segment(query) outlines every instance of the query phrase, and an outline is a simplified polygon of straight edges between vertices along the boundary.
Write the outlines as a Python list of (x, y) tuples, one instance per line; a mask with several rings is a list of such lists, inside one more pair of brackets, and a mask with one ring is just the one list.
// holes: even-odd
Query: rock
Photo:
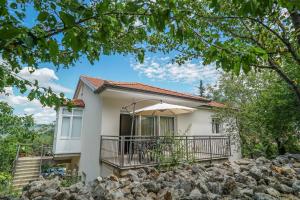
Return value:
[(293, 188), (295, 192), (300, 192), (300, 180), (296, 180), (292, 185), (292, 189)]
[(106, 188), (105, 190), (105, 185), (101, 183), (97, 185), (91, 192), (92, 197), (96, 200), (100, 200), (104, 198), (105, 198), (105, 197), (107, 193)]
[(236, 190), (237, 185), (236, 187), (236, 182), (234, 178), (232, 177), (227, 177), (225, 180), (224, 184), (223, 185), (223, 194), (227, 195), (231, 193), (231, 190), (232, 192), (235, 188)]
[(192, 200), (200, 200), (202, 195), (200, 191), (196, 188), (194, 189), (190, 192), (189, 198)]
[(67, 191), (60, 191), (62, 192), (58, 192), (54, 197), (54, 199), (58, 200), (62, 200), (69, 199), (70, 195), (71, 194)]
[(141, 184), (148, 190), (146, 191), (156, 193), (160, 190), (159, 184), (157, 184), (154, 182), (145, 182)]
[(110, 192), (110, 195), (109, 193), (108, 198), (113, 199), (111, 200), (124, 199), (124, 195), (122, 191), (121, 190), (118, 190)]
[(295, 159), (297, 162), (300, 162), (300, 154), (289, 154), (288, 157)]
[(290, 187), (284, 184), (276, 183), (274, 186), (275, 189), (282, 193), (292, 193), (293, 192), (293, 188)]
[(252, 197), (253, 195), (253, 189), (245, 188), (240, 190), (240, 194), (243, 196), (247, 196)]
[(117, 182), (119, 180), (117, 176), (113, 175), (110, 175), (109, 179), (112, 181), (116, 181)]
[(195, 183), (196, 187), (200, 190), (200, 192), (205, 194), (209, 192), (209, 190), (204, 180), (203, 180), (199, 178), (198, 178)]
[(263, 174), (261, 170), (255, 166), (253, 166), (249, 171), (249, 175), (253, 177), (254, 179), (258, 180), (262, 178), (263, 176)]
[(270, 161), (266, 159), (266, 158), (262, 156), (258, 158), (257, 158), (255, 162), (257, 163), (255, 164), (259, 164), (262, 165), (269, 162)]
[(127, 172), (127, 176), (131, 179), (129, 180), (137, 182), (139, 181), (139, 178), (136, 171), (130, 170)]
[(198, 171), (200, 171), (198, 166), (194, 165), (194, 167), (193, 165), (191, 169), (193, 174), (196, 174), (200, 172)]
[(222, 188), (220, 183), (216, 182), (208, 182), (207, 184), (210, 191), (215, 194), (222, 194)]
[(275, 189), (270, 187), (271, 188), (267, 188), (266, 190), (266, 194), (267, 193), (272, 196), (278, 198), (280, 197), (280, 193), (276, 190)]
[(192, 189), (192, 185), (191, 181), (182, 181), (179, 186), (179, 188), (184, 190), (186, 193), (190, 193)]
[(300, 162), (296, 162), (294, 163), (293, 164), (293, 168), (300, 168)]
[(263, 193), (255, 193), (254, 195), (254, 199), (257, 200), (277, 200), (277, 198), (275, 198), (270, 195)]
[(58, 191), (52, 188), (46, 188), (48, 189), (44, 189), (46, 190), (44, 191), (47, 196), (52, 197), (55, 195), (56, 195), (56, 194)]
[(242, 159), (235, 161), (236, 164), (241, 165), (247, 165), (251, 163), (251, 161), (247, 159)]

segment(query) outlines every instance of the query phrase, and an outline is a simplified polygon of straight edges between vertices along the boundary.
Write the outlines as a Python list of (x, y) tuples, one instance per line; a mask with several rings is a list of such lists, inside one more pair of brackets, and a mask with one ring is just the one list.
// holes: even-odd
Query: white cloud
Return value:
[(144, 63), (139, 63), (135, 62), (130, 64), (134, 70), (138, 71), (140, 74), (145, 76), (153, 80), (165, 80), (177, 82), (194, 83), (197, 81), (202, 80), (207, 83), (211, 83), (215, 82), (218, 78), (221, 73), (216, 69), (215, 65), (203, 65), (202, 62), (187, 62), (181, 65), (175, 63), (171, 63), (169, 57), (164, 57), (162, 58), (146, 58)]
[[(9, 105), (13, 106), (17, 114), (22, 115), (26, 114), (27, 115), (33, 115), (35, 122), (41, 124), (50, 123), (54, 121), (56, 116), (56, 113), (54, 109), (49, 107), (43, 107), (39, 101), (35, 100), (29, 101), (27, 97), (16, 93), (12, 87), (5, 88), (5, 94), (0, 92), (0, 101), (6, 101)], [(54, 92), (62, 92), (66, 93), (71, 92), (71, 90), (59, 84), (55, 83), (55, 81), (59, 80), (54, 71), (48, 68), (44, 68), (38, 69), (34, 72), (30, 73), (28, 68), (24, 68), (18, 73), (21, 77), (30, 81), (38, 80), (40, 86), (47, 87), (51, 87)]]
[(54, 70), (47, 68), (41, 68), (36, 70), (32, 73), (30, 73), (30, 68), (24, 67), (18, 74), (18, 75), (25, 79), (30, 81), (34, 81), (36, 80), (38, 81), (40, 86), (45, 87), (51, 87), (51, 89), (55, 92), (60, 93), (58, 92), (68, 93), (72, 92), (72, 90), (56, 83), (54, 82), (58, 80), (59, 80), (54, 71)]
[(56, 113), (54, 109), (52, 108), (47, 107), (43, 107), (39, 101), (37, 100), (29, 101), (27, 97), (19, 95), (16, 94), (10, 86), (9, 88), (5, 88), (6, 94), (0, 93), (0, 101), (2, 101), (6, 102), (14, 108), (18, 115), (33, 115), (33, 117), (36, 123), (41, 124), (45, 124), (53, 122), (55, 119)]

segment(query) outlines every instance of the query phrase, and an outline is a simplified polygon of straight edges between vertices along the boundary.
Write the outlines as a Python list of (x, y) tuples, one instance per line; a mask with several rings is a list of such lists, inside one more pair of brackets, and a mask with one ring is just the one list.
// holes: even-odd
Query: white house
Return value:
[[(55, 136), (53, 150), (55, 159), (68, 160), (72, 165), (78, 169), (84, 179), (89, 181), (99, 176), (104, 176), (121, 169), (125, 169), (147, 165), (154, 165), (156, 161), (152, 154), (149, 153), (157, 144), (158, 139), (170, 133), (178, 137), (180, 142), (186, 145), (185, 151), (187, 152), (186, 157), (191, 155), (198, 159), (209, 159), (228, 158), (231, 154), (230, 143), (230, 139), (222, 134), (222, 125), (214, 115), (217, 108), (222, 108), (223, 104), (211, 101), (201, 97), (173, 91), (134, 82), (121, 82), (104, 80), (96, 78), (81, 76), (77, 85), (73, 100), (74, 107), (70, 112), (64, 105), (58, 109), (57, 115)], [(132, 108), (134, 104), (136, 109), (140, 109), (160, 102), (194, 108), (194, 112), (176, 115), (143, 115), (139, 114), (135, 116), (134, 124), (132, 122)]]

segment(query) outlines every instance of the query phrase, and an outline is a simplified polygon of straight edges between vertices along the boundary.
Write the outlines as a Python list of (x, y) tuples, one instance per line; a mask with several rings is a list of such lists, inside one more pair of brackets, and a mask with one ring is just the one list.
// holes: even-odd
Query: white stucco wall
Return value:
[(180, 115), (177, 116), (177, 121), (178, 133), (181, 134), (187, 133), (185, 134), (189, 135), (208, 135), (212, 134), (212, 118), (215, 112), (216, 111), (205, 109), (198, 109), (192, 113)]
[(86, 175), (86, 181), (90, 181), (94, 179), (100, 175), (99, 155), (100, 149), (100, 135), (102, 115), (102, 100), (100, 96), (93, 93), (91, 89), (84, 85), (82, 86), (77, 98), (82, 99), (85, 103), (82, 129), (81, 142), (81, 153), (79, 167), (79, 172), (84, 172)]

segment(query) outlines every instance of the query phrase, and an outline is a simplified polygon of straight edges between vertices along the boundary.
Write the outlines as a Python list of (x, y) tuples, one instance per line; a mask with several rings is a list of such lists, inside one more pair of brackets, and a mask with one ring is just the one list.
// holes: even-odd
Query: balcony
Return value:
[(180, 162), (191, 161), (210, 161), (218, 159), (226, 159), (231, 155), (230, 140), (229, 136), (220, 135), (216, 136), (108, 136), (102, 135), (100, 139), (100, 161), (120, 169), (127, 169), (140, 167), (161, 165), (171, 163), (175, 160)]

